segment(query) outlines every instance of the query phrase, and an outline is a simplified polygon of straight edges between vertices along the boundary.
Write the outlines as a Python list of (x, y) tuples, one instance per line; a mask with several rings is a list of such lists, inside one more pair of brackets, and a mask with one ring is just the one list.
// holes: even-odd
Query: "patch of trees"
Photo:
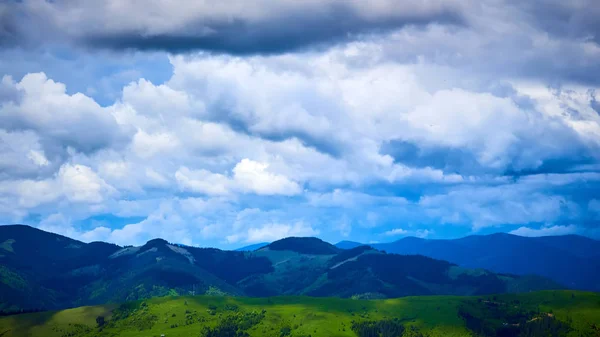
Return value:
[(552, 337), (556, 337), (565, 336), (571, 329), (569, 322), (564, 322), (557, 319), (552, 314), (546, 313), (541, 313), (537, 311), (524, 309), (517, 305), (509, 304), (489, 300), (480, 300), (467, 303), (459, 308), (459, 315), (465, 322), (466, 327), (473, 332), (474, 336), (489, 337), (535, 337), (539, 336)]
[(264, 274), (272, 272), (274, 270), (269, 259), (265, 257), (250, 256), (243, 252), (226, 251), (222, 251), (218, 249), (210, 248), (194, 248), (188, 247), (187, 250), (195, 257), (195, 264), (205, 269), (228, 282), (233, 284), (251, 275), (258, 274)]
[(261, 313), (256, 311), (244, 313), (237, 312), (226, 316), (220, 320), (216, 327), (205, 327), (201, 330), (200, 337), (249, 337), (249, 334), (245, 331), (256, 325), (264, 318), (266, 311), (262, 309)]
[(419, 331), (416, 327), (405, 327), (399, 319), (386, 319), (388, 320), (370, 321), (353, 321), (351, 327), (352, 331), (354, 331), (358, 337), (424, 337), (423, 333)]
[[(329, 276), (335, 278), (340, 274), (344, 274), (349, 269), (369, 269), (379, 278), (385, 282), (396, 284), (406, 282), (406, 277), (410, 276), (422, 281), (436, 283), (451, 282), (446, 272), (451, 265), (447, 262), (416, 255), (376, 254), (367, 254), (361, 256), (354, 262), (344, 264), (329, 271)], [(394, 269), (389, 267), (394, 265)]]
[(157, 316), (150, 313), (148, 306), (146, 302), (131, 302), (120, 305), (117, 309), (113, 310), (112, 318), (109, 322), (105, 322), (104, 326), (108, 325), (113, 326), (120, 324), (120, 321), (130, 318), (132, 319), (127, 322), (127, 324), (134, 327), (140, 331), (151, 329), (158, 320)]

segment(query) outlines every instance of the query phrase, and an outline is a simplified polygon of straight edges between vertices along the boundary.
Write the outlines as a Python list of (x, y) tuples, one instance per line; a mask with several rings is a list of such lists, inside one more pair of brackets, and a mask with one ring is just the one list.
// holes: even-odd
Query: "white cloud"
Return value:
[(107, 238), (107, 241), (122, 245), (139, 245), (143, 243), (143, 239), (139, 236), (146, 236), (151, 233), (145, 231), (144, 225), (141, 223), (134, 224), (129, 224), (120, 229), (114, 229)]
[(384, 235), (391, 236), (403, 235), (407, 235), (408, 233), (408, 231), (404, 229), (400, 228), (396, 228), (385, 232)]
[(85, 242), (101, 241), (105, 241), (109, 239), (112, 231), (109, 227), (99, 226), (90, 231), (84, 233), (80, 235), (80, 238)]
[(301, 221), (299, 221), (292, 224), (282, 224), (276, 223), (266, 224), (262, 226), (249, 228), (246, 233), (234, 234), (227, 237), (228, 242), (232, 243), (242, 241), (249, 243), (259, 242), (274, 241), (285, 237), (294, 236), (314, 236), (319, 234), (319, 231)]
[(247, 159), (242, 159), (233, 169), (233, 176), (229, 177), (225, 175), (211, 172), (207, 170), (191, 170), (186, 167), (182, 167), (174, 174), (181, 189), (187, 191), (210, 195), (228, 195), (238, 191), (245, 193), (253, 193), (259, 195), (294, 195), (300, 193), (300, 186), (283, 175), (272, 173), (267, 170), (268, 164), (258, 162)]
[(29, 208), (33, 208), (39, 205), (53, 202), (61, 196), (61, 186), (57, 184), (54, 180), (43, 180), (39, 181), (31, 180), (23, 180), (9, 183), (4, 183), (0, 185), (0, 192), (8, 194), (12, 194), (16, 196), (20, 207)]
[(42, 151), (30, 150), (27, 157), (37, 165), (40, 166), (48, 166), (49, 162)]
[(38, 176), (51, 174), (52, 167), (47, 167), (51, 164), (46, 157), (39, 136), (35, 133), (31, 131), (13, 131), (9, 132), (0, 128), (0, 178), (21, 178)]
[(224, 175), (215, 173), (205, 170), (191, 170), (186, 167), (182, 167), (175, 172), (175, 177), (181, 189), (185, 191), (210, 195), (227, 195), (231, 193), (230, 189), (233, 187), (230, 178)]
[(123, 88), (122, 100), (125, 104), (129, 105), (140, 114), (148, 116), (154, 116), (160, 119), (165, 120), (182, 117), (188, 114), (202, 114), (204, 109), (202, 103), (198, 101), (191, 101), (185, 91), (177, 91), (166, 85), (155, 85), (149, 81), (142, 78), (136, 82), (133, 82)]
[(17, 102), (9, 102), (0, 106), (0, 120), (4, 128), (10, 130), (32, 130), (48, 141), (61, 146), (72, 146), (82, 151), (90, 151), (112, 145), (117, 141), (123, 139), (126, 135), (108, 109), (102, 108), (92, 99), (80, 93), (70, 95), (66, 93), (66, 85), (49, 80), (44, 73), (32, 73), (24, 76), (20, 83), (11, 83), (22, 95), (21, 99)]
[(390, 230), (383, 233), (384, 235), (389, 236), (413, 236), (419, 238), (425, 238), (434, 233), (433, 232), (432, 230), (424, 229), (412, 230), (408, 230), (400, 228), (395, 228)]
[(132, 145), (134, 151), (140, 158), (147, 159), (156, 155), (176, 150), (179, 144), (177, 137), (167, 132), (164, 132), (149, 134), (142, 130), (138, 130), (138, 131), (133, 138)]
[(240, 161), (233, 169), (233, 178), (236, 183), (242, 190), (247, 191), (261, 195), (286, 195), (290, 196), (301, 193), (301, 188), (296, 182), (292, 181), (283, 175), (273, 173), (268, 171), (269, 164), (258, 162), (245, 158)]
[(579, 231), (578, 227), (574, 225), (568, 225), (564, 226), (560, 225), (556, 225), (552, 226), (548, 226), (537, 229), (526, 227), (521, 227), (517, 229), (510, 232), (512, 234), (529, 237), (552, 236), (562, 235), (575, 234)]
[(62, 166), (58, 174), (58, 180), (63, 191), (68, 200), (72, 202), (99, 203), (103, 201), (106, 194), (114, 193), (114, 188), (101, 179), (91, 168), (83, 165), (75, 165), (67, 164)]

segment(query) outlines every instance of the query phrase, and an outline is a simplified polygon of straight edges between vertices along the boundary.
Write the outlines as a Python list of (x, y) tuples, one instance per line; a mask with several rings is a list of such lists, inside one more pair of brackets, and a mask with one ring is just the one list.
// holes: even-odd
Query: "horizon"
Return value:
[[(10, 224), (1, 226), (23, 226), (53, 234), (60, 235), (67, 238), (85, 243), (101, 242), (106, 243), (115, 244), (121, 247), (131, 246), (138, 247), (146, 245), (149, 242), (155, 240), (162, 240), (171, 244), (199, 248), (216, 248), (216, 249), (233, 251), (249, 247), (261, 245), (265, 246), (280, 240), (292, 238), (315, 238), (334, 246), (344, 242), (366, 245), (389, 244), (401, 241), (405, 239), (432, 240), (456, 240), (469, 237), (480, 236), (506, 235), (527, 238), (532, 238), (532, 236), (525, 236), (502, 232), (496, 232), (488, 234), (474, 234), (453, 238), (436, 239), (428, 238), (422, 238), (414, 236), (406, 236), (389, 241), (375, 242), (364, 242), (353, 240), (344, 239), (340, 240), (326, 240), (318, 236), (293, 236), (283, 237), (276, 240), (270, 241), (251, 243), (242, 243), (238, 246), (228, 247), (210, 246), (188, 245), (177, 242), (172, 242), (160, 237), (152, 238), (145, 242), (140, 244), (118, 244), (111, 242), (103, 241), (99, 240), (95, 241), (82, 241), (62, 234), (44, 230), (27, 224)], [(600, 240), (576, 234), (559, 234), (557, 235), (535, 236), (536, 237), (561, 237), (574, 236), (589, 239), (600, 242)]]
[(136, 1), (23, 1), (0, 1), (0, 224), (23, 223), (81, 240), (140, 245), (154, 237), (193, 246), (235, 247), (292, 236), (317, 236), (328, 241), (386, 242), (409, 236), (432, 239), (456, 238), (474, 234), (509, 233), (525, 236), (576, 234), (600, 240), (600, 60), (600, 26), (596, 23), (600, 7), (592, 0), (576, 2), (544, 1), (527, 6), (513, 1), (446, 1), (378, 0), (375, 5), (357, 1), (319, 0), (315, 1), (261, 0), (255, 3), (226, 0), (216, 7), (204, 2)]

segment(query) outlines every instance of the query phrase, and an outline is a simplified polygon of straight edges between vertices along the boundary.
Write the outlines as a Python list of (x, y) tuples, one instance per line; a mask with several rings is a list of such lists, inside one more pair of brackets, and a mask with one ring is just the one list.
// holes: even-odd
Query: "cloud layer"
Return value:
[[(0, 82), (0, 222), (23, 222), (86, 240), (105, 240), (122, 244), (138, 244), (157, 236), (179, 243), (228, 247), (294, 235), (317, 235), (330, 240), (387, 241), (401, 236), (446, 237), (502, 231), (531, 236), (573, 233), (597, 237), (600, 214), (596, 192), (600, 186), (600, 117), (597, 99), (600, 50), (597, 39), (598, 27), (590, 15), (599, 8), (542, 1), (526, 5), (510, 2), (415, 2), (377, 1), (368, 9), (359, 1), (266, 1), (248, 8), (247, 2), (229, 1), (208, 10), (203, 3), (174, 6), (168, 1), (153, 1), (141, 7), (132, 2), (23, 1), (0, 4), (0, 56), (0, 70), (6, 73)], [(49, 36), (39, 47), (34, 45), (45, 28)], [(146, 49), (170, 51), (176, 54), (145, 53)], [(77, 76), (56, 69), (71, 69)]]
[(175, 52), (184, 52), (198, 49), (239, 55), (279, 53), (351, 39), (355, 36), (380, 32), (408, 25), (424, 25), (434, 22), (460, 25), (463, 21), (460, 2), (434, 1), (423, 2), (408, 0), (400, 1), (378, 0), (367, 5), (361, 1), (310, 0), (301, 2), (288, 0), (281, 1), (263, 0), (250, 3), (238, 0), (227, 0), (218, 4), (203, 2), (178, 2), (159, 0), (140, 2), (116, 1), (88, 2), (26, 0), (4, 4), (0, 9), (0, 14), (6, 19), (0, 31), (0, 42), (18, 44), (23, 39), (35, 40), (42, 37), (26, 25), (40, 19), (55, 39), (71, 41), (92, 47), (101, 47), (113, 49), (164, 50)]

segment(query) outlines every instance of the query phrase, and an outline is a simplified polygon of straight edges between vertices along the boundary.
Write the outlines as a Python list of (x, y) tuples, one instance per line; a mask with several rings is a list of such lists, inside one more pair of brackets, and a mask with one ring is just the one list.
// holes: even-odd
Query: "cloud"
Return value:
[(530, 19), (531, 19), (540, 27), (554, 34), (568, 38), (577, 39), (591, 39), (600, 44), (600, 24), (595, 20), (600, 14), (600, 7), (597, 3), (592, 1), (566, 2), (554, 0), (548, 1), (534, 1), (530, 3), (516, 3), (516, 5), (525, 11)]
[(250, 228), (244, 233), (231, 235), (226, 238), (231, 243), (242, 241), (249, 243), (274, 241), (285, 237), (296, 236), (314, 236), (319, 234), (319, 231), (314, 229), (309, 225), (302, 222), (298, 222), (291, 224), (277, 224), (279, 223), (266, 224), (260, 227), (254, 227)]
[[(479, 231), (560, 226), (577, 223), (580, 234), (593, 236), (598, 219), (596, 190), (600, 187), (600, 118), (597, 101), (600, 49), (593, 20), (598, 8), (592, 0), (575, 3), (548, 1), (421, 2), (380, 0), (373, 2), (320, 0), (296, 1), (261, 0), (249, 7), (246, 1), (229, 0), (215, 6), (155, 0), (140, 4), (119, 1), (91, 2), (23, 0), (0, 4), (0, 74), (7, 74), (0, 83), (0, 223), (23, 222), (47, 226), (84, 239), (139, 244), (158, 236), (170, 241), (222, 246), (274, 234), (313, 233), (334, 242), (341, 234), (360, 241), (385, 238), (397, 228), (416, 236), (460, 236)], [(105, 42), (101, 51), (89, 44), (95, 39)], [(296, 24), (300, 20), (313, 24), (307, 28)], [(413, 226), (398, 228), (398, 219)]]
[(93, 171), (89, 167), (81, 165), (67, 165), (62, 166), (58, 174), (59, 184), (68, 200), (75, 203), (81, 202), (90, 203), (100, 203), (103, 201), (106, 194), (114, 193), (115, 189), (103, 180)]
[(0, 47), (8, 45), (13, 45), (19, 42), (19, 35), (20, 35), (18, 23), (16, 19), (16, 8), (12, 7), (10, 2), (4, 2), (0, 4)]
[(52, 168), (47, 166), (51, 164), (46, 156), (39, 136), (35, 133), (31, 131), (15, 131), (9, 132), (0, 128), (0, 178), (32, 178), (40, 175), (49, 174)]
[(12, 207), (15, 210), (22, 208), (27, 209), (36, 207), (40, 205), (56, 201), (62, 194), (61, 187), (57, 185), (56, 181), (51, 179), (41, 180), (33, 180), (27, 179), (23, 180), (5, 181), (0, 184), (0, 195), (13, 200)]
[(209, 195), (226, 195), (230, 194), (231, 183), (230, 178), (224, 175), (215, 173), (205, 170), (195, 170), (193, 171), (186, 167), (181, 167), (175, 174), (175, 176), (179, 185), (182, 189), (187, 191)]
[(142, 130), (139, 130), (133, 138), (132, 147), (137, 155), (142, 158), (148, 158), (177, 148), (178, 144), (178, 139), (170, 133), (164, 132), (149, 134)]
[(600, 200), (596, 199), (593, 199), (589, 201), (588, 205), (588, 209), (593, 212), (599, 215), (600, 215)]
[(288, 179), (287, 177), (267, 171), (269, 164), (257, 162), (244, 158), (233, 168), (234, 180), (242, 190), (249, 191), (261, 195), (270, 195), (277, 194), (290, 196), (300, 193), (301, 189), (297, 183)]
[(442, 223), (459, 225), (463, 224), (471, 227), (476, 231), (486, 227), (535, 222), (541, 222), (550, 223), (561, 220), (573, 219), (579, 217), (579, 208), (577, 204), (561, 194), (546, 192), (526, 183), (509, 183), (496, 186), (463, 186), (452, 190), (444, 194), (422, 196), (418, 204), (428, 216), (439, 219)]
[(292, 196), (300, 193), (301, 189), (299, 184), (289, 179), (283, 175), (273, 173), (268, 171), (269, 164), (254, 161), (244, 158), (233, 168), (231, 177), (205, 170), (195, 170), (193, 171), (186, 167), (181, 168), (174, 174), (181, 189), (188, 191), (209, 195), (229, 195), (239, 191), (243, 193), (253, 193), (259, 195), (279, 195)]
[(43, 139), (46, 149), (57, 151), (51, 146), (66, 147), (72, 147), (80, 151), (89, 152), (113, 145), (120, 141), (125, 141), (127, 136), (110, 112), (100, 106), (92, 99), (80, 93), (71, 95), (67, 94), (65, 85), (47, 78), (44, 73), (35, 73), (25, 75), (20, 82), (7, 83), (22, 96), (18, 101), (7, 101), (0, 105), (0, 121), (4, 130), (11, 131), (17, 131), (32, 130)]
[(575, 234), (580, 230), (574, 225), (568, 225), (564, 226), (558, 225), (553, 226), (541, 227), (537, 229), (526, 227), (521, 227), (515, 230), (509, 232), (516, 235), (530, 237), (551, 236)]
[(413, 230), (407, 230), (400, 228), (395, 228), (390, 230), (383, 233), (383, 235), (388, 236), (413, 236), (419, 238), (425, 238), (434, 233), (433, 232), (432, 230), (425, 229)]
[(49, 162), (42, 151), (30, 150), (27, 157), (37, 165), (40, 166), (48, 166)]
[(384, 235), (390, 236), (403, 235), (407, 235), (408, 231), (401, 228), (396, 228), (385, 232)]
[(402, 197), (386, 196), (377, 196), (358, 192), (339, 189), (335, 189), (331, 192), (325, 193), (311, 193), (307, 195), (308, 201), (311, 205), (318, 207), (327, 207), (356, 208), (363, 206), (382, 205), (398, 205), (402, 206), (407, 204), (408, 200)]
[[(180, 3), (176, 5), (169, 1), (157, 0), (140, 4), (111, 1), (94, 3), (90, 2), (84, 3), (59, 1), (41, 3), (31, 0), (2, 5), (0, 14), (9, 19), (2, 27), (0, 41), (16, 43), (29, 39), (36, 40), (42, 38), (29, 25), (43, 26), (53, 39), (79, 42), (90, 47), (101, 47), (113, 49), (162, 50), (173, 52), (185, 52), (196, 49), (242, 55), (260, 53), (268, 54), (292, 51), (311, 46), (345, 41), (355, 35), (372, 33), (410, 25), (424, 25), (434, 22), (449, 24), (463, 24), (462, 7), (459, 2), (431, 1), (425, 3), (409, 0), (398, 1), (380, 0), (367, 6), (361, 1), (336, 1), (332, 0), (304, 1), (284, 1), (262, 0), (252, 4), (238, 0), (227, 0), (216, 6), (199, 3)], [(20, 20), (14, 19), (20, 14)]]

